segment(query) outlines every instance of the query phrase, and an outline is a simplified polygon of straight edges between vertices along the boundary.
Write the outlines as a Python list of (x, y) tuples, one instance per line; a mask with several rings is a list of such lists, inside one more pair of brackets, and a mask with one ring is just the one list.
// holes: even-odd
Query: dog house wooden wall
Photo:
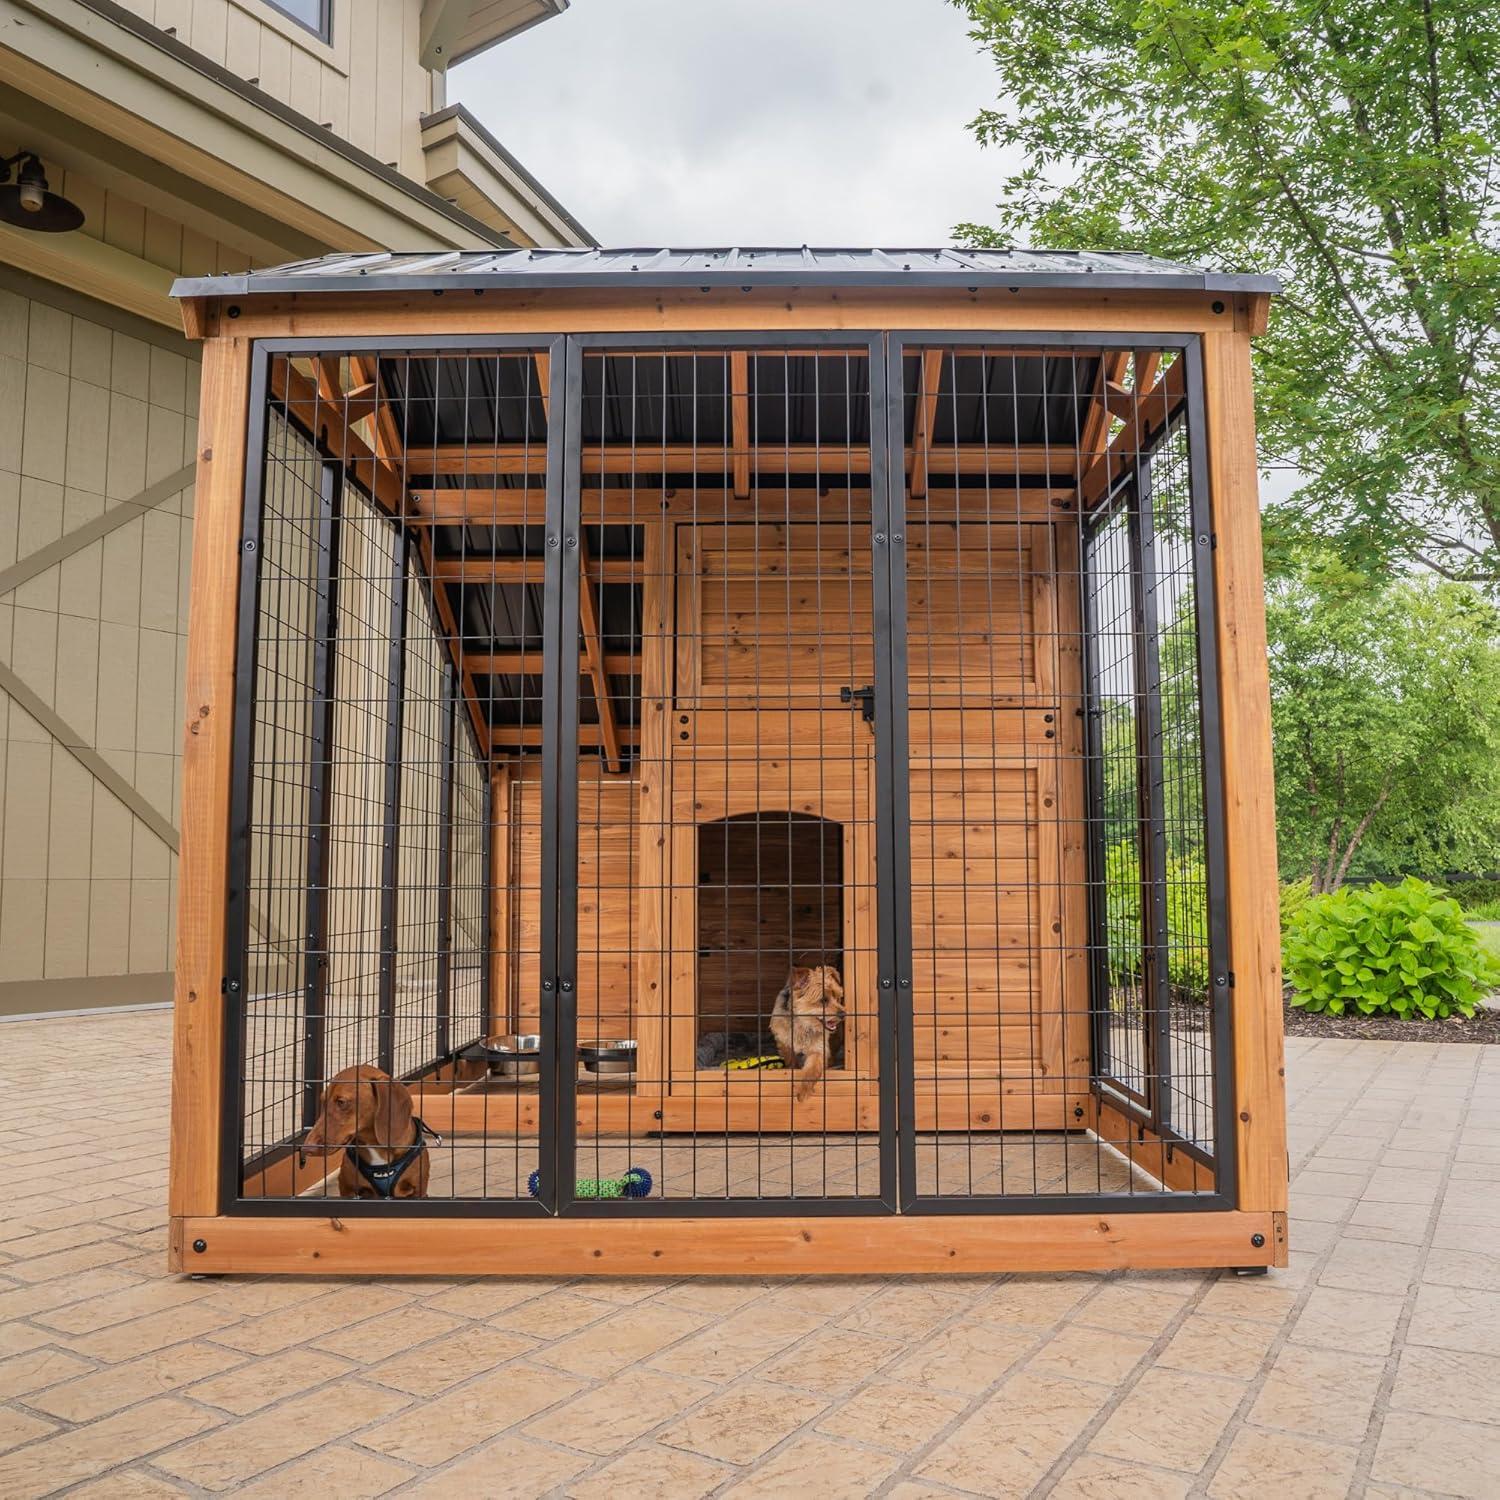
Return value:
[[(352, 257), (179, 285), (188, 332), (205, 341), (189, 663), (173, 1116), (172, 1265), (200, 1271), (841, 1271), (1285, 1264), (1285, 1176), (1278, 933), (1249, 346), (1273, 287), (1135, 257), (975, 252), (660, 252)], [(424, 1199), (330, 1202), (335, 1157), (296, 1154), (326, 1081), (351, 1064), (375, 1064), (402, 1081), (439, 1144)], [(828, 966), (845, 1006), (827, 1015), (827, 1073), (802, 1096), (799, 1069), (739, 1066), (771, 1051), (770, 1010), (791, 968)], [(615, 1038), (634, 1044), (629, 1076), (591, 1075), (578, 1047)], [(582, 1183), (650, 1164), (650, 1196), (598, 1201)], [(513, 1077), (498, 1038), (539, 1035), (536, 1076)]]

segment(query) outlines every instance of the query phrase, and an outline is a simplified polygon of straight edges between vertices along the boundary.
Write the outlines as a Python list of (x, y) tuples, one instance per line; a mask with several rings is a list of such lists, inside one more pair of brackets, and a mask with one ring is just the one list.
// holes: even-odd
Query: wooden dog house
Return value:
[[(1275, 286), (1130, 255), (970, 251), (636, 251), (355, 255), (179, 284), (188, 333), (205, 342), (188, 674), (173, 1117), (172, 1265), (192, 1271), (895, 1271), (1284, 1264), (1286, 1246), (1279, 942), (1249, 347)], [(337, 1200), (329, 1155), (297, 1156), (329, 1078), (365, 1063), (404, 1081), (435, 1142), (426, 1198)], [(768, 1026), (789, 970), (821, 965), (842, 981), (844, 1011), (826, 1015), (826, 1075), (801, 1099)], [(646, 1197), (591, 1197), (630, 1166), (651, 1174)]]

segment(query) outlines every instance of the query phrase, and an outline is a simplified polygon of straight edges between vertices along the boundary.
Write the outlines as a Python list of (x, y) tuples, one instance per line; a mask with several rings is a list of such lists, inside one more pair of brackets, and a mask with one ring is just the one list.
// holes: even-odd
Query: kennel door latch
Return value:
[(874, 704), (875, 690), (871, 684), (856, 689), (851, 686), (840, 687), (840, 702), (847, 704), (858, 704), (862, 719), (873, 728), (875, 719), (875, 708)]

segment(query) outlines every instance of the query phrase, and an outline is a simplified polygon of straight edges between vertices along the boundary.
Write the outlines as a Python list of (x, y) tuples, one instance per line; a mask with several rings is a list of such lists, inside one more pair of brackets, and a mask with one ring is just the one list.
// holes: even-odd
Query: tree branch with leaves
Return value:
[(1500, 184), (1494, 165), (1500, 138), (1500, 7), (1492, 0), (1074, 0), (952, 0), (971, 18), (973, 38), (995, 58), (1002, 100), (972, 122), (979, 140), (1017, 153), (1026, 164), (1003, 179), (995, 224), (956, 227), (968, 244), (1033, 243), (1136, 249), (1224, 269), (1277, 272), (1288, 286), (1256, 351), (1258, 414), (1265, 462), (1294, 465), (1301, 481), (1293, 500), (1267, 518), (1270, 533), (1334, 538), (1351, 564), (1368, 569), (1423, 563), (1454, 579), (1500, 584)]

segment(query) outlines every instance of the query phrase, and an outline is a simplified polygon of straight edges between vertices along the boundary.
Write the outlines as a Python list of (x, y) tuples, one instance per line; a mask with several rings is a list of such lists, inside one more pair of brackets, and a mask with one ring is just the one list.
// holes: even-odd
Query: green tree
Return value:
[(1500, 579), (1500, 166), (1500, 7), (1491, 0), (1045, 0), (951, 0), (973, 20), (972, 35), (996, 61), (1003, 100), (972, 123), (980, 141), (1011, 149), (1026, 165), (1004, 179), (994, 226), (958, 225), (954, 234), (971, 243), (1036, 243), (1137, 249), (1229, 269), (1274, 271), (1286, 281), (1255, 355), (1263, 461), (1294, 464), (1304, 479), (1292, 505), (1269, 523), (1340, 538), (1345, 556), (1365, 567), (1405, 558), (1471, 581)]
[(1495, 608), (1471, 586), (1426, 576), (1394, 582), (1371, 580), (1323, 553), (1304, 557), (1297, 568), (1270, 586), (1267, 609), (1279, 834), (1284, 875), (1311, 877), (1317, 891), (1336, 890), (1363, 855), (1365, 870), (1438, 872), (1448, 868), (1491, 867), (1500, 855), (1500, 635)]

